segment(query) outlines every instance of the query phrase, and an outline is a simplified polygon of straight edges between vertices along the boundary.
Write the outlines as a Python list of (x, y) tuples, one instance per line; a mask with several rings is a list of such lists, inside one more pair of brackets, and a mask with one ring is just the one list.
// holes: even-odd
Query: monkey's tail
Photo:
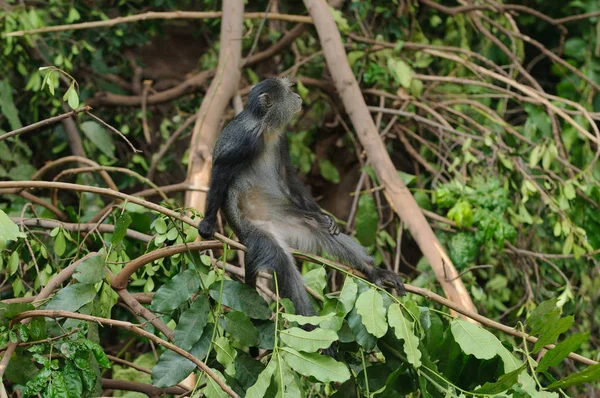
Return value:
[(261, 270), (267, 270), (274, 271), (277, 278), (277, 284), (280, 296), (288, 298), (293, 302), (297, 314), (308, 316), (314, 315), (314, 310), (304, 287), (304, 283), (301, 275), (296, 266), (295, 262), (283, 240), (277, 238), (269, 232), (254, 227), (241, 239), (248, 249), (245, 259), (245, 280), (248, 285), (255, 287), (257, 274)]

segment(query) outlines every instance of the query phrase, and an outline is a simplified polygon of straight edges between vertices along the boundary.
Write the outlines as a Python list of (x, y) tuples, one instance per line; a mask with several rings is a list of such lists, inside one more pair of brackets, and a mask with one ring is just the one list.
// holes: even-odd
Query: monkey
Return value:
[(289, 78), (268, 78), (256, 84), (251, 90), (244, 110), (228, 123), (216, 141), (213, 153), (212, 173), (204, 218), (198, 226), (199, 234), (205, 239), (213, 238), (218, 210), (222, 210), (226, 220), (239, 239), (247, 248), (245, 259), (245, 283), (254, 288), (259, 270), (275, 271), (280, 295), (290, 299), (294, 305), (297, 315), (314, 316), (314, 311), (304, 286), (301, 274), (289, 249), (294, 248), (307, 253), (320, 254), (324, 253), (363, 272), (372, 282), (380, 286), (385, 282), (390, 283), (400, 295), (405, 295), (404, 286), (399, 276), (392, 271), (375, 266), (373, 258), (367, 254), (365, 248), (349, 236), (339, 231), (335, 219), (324, 212), (309, 193), (296, 174), (291, 161), (285, 129), (295, 114), (302, 110), (302, 98), (291, 90), (292, 82)]

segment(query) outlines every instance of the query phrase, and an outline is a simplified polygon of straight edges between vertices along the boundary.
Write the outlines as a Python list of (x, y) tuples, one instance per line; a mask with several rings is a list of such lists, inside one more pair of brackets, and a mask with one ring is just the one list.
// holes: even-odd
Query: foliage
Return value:
[[(598, 360), (599, 301), (600, 195), (597, 131), (600, 71), (597, 16), (566, 24), (569, 33), (531, 13), (484, 10), (453, 15), (419, 2), (351, 1), (332, 13), (347, 46), (348, 59), (369, 104), (401, 111), (399, 115), (373, 112), (384, 142), (400, 176), (428, 216), (480, 312), (539, 338), (536, 344), (458, 318), (417, 295), (400, 298), (321, 260), (305, 261), (302, 268), (317, 316), (297, 316), (289, 300), (259, 294), (241, 282), (234, 269), (224, 272), (221, 265), (239, 262), (239, 254), (227, 247), (218, 251), (185, 251), (165, 256), (164, 249), (197, 241), (196, 227), (139, 204), (111, 201), (102, 195), (49, 190), (0, 191), (0, 271), (2, 275), (0, 314), (0, 346), (19, 343), (3, 375), (3, 386), (24, 396), (69, 397), (101, 396), (103, 378), (164, 387), (175, 386), (193, 372), (198, 377), (192, 396), (225, 396), (218, 384), (187, 359), (134, 333), (139, 326), (197, 357), (239, 395), (250, 397), (293, 396), (549, 396), (581, 394), (600, 378), (599, 365), (566, 367), (563, 360), (573, 351)], [(108, 93), (129, 98), (141, 95), (142, 79), (153, 79), (148, 93), (164, 92), (195, 74), (217, 67), (219, 19), (187, 21), (145, 20), (99, 28), (0, 38), (0, 179), (7, 181), (54, 180), (102, 187), (112, 182), (122, 193), (179, 183), (186, 177), (190, 128), (170, 140), (205, 98), (201, 87), (158, 106), (113, 107), (105, 99)], [(381, 266), (407, 273), (411, 284), (441, 293), (432, 271), (417, 249), (404, 224), (389, 207), (372, 167), (364, 160), (348, 119), (331, 89), (319, 39), (309, 28), (289, 47), (257, 65), (244, 65), (241, 88), (284, 70), (299, 77), (296, 88), (304, 103), (304, 112), (293, 122), (288, 135), (292, 160), (317, 197), (332, 198), (331, 210)], [(0, 11), (0, 33), (155, 11), (190, 10), (199, 3), (186, 0), (119, 1), (90, 3), (50, 0), (44, 4), (10, 1)], [(2, 141), (2, 134), (92, 103), (97, 119), (83, 111), (72, 117), (88, 163), (68, 157), (78, 152), (68, 123), (58, 123)], [(268, 48), (282, 36), (283, 21), (245, 20), (244, 55)], [(599, 10), (597, 1), (534, 2), (529, 6), (555, 19)], [(101, 327), (95, 322), (64, 318), (14, 318), (34, 309), (58, 310), (131, 323), (132, 327)], [(127, 290), (151, 317), (125, 304), (111, 283), (133, 261), (142, 263), (127, 283)], [(46, 299), (33, 298), (67, 267), (91, 251), (99, 252), (85, 261)], [(182, 208), (183, 192), (167, 192), (159, 206), (200, 219), (195, 211)], [(305, 14), (301, 3), (278, 2), (280, 13)], [(151, 374), (109, 360), (107, 354), (126, 359)], [(272, 1), (247, 3), (247, 11), (264, 11)], [(216, 1), (200, 1), (202, 11), (220, 9)], [(143, 151), (133, 151), (113, 128)], [(184, 30), (193, 47), (176, 40)], [(181, 57), (168, 52), (152, 53), (157, 48), (178, 50)], [(139, 392), (123, 391), (114, 395), (133, 397)]]

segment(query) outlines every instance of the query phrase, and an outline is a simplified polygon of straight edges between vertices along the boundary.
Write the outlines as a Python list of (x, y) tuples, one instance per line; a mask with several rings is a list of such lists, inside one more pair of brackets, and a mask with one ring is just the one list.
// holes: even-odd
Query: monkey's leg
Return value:
[(367, 277), (371, 281), (381, 287), (386, 282), (390, 283), (400, 295), (405, 295), (405, 290), (401, 278), (393, 271), (375, 266), (373, 258), (368, 255), (363, 247), (349, 236), (343, 233), (333, 236), (323, 232), (319, 231), (317, 239), (321, 250), (327, 253), (334, 258), (363, 272)]
[(304, 283), (302, 277), (295, 264), (295, 262), (284, 242), (273, 234), (254, 227), (250, 232), (245, 235), (242, 241), (247, 247), (248, 251), (245, 258), (245, 280), (248, 285), (255, 287), (257, 274), (261, 270), (270, 270), (275, 271), (277, 279), (277, 283), (280, 296), (288, 298), (293, 302), (297, 314), (301, 315), (310, 316), (314, 315), (314, 311), (311, 304), (307, 293), (304, 287)]

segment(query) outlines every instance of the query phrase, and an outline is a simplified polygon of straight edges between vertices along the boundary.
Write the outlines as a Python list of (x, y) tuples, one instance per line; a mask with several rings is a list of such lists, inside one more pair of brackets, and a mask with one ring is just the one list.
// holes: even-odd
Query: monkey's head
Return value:
[(247, 103), (246, 108), (256, 117), (263, 120), (270, 128), (278, 129), (283, 127), (292, 120), (293, 115), (302, 109), (302, 101), (299, 95), (291, 90), (292, 82), (288, 77), (284, 78), (269, 78), (255, 85), (250, 92)]

